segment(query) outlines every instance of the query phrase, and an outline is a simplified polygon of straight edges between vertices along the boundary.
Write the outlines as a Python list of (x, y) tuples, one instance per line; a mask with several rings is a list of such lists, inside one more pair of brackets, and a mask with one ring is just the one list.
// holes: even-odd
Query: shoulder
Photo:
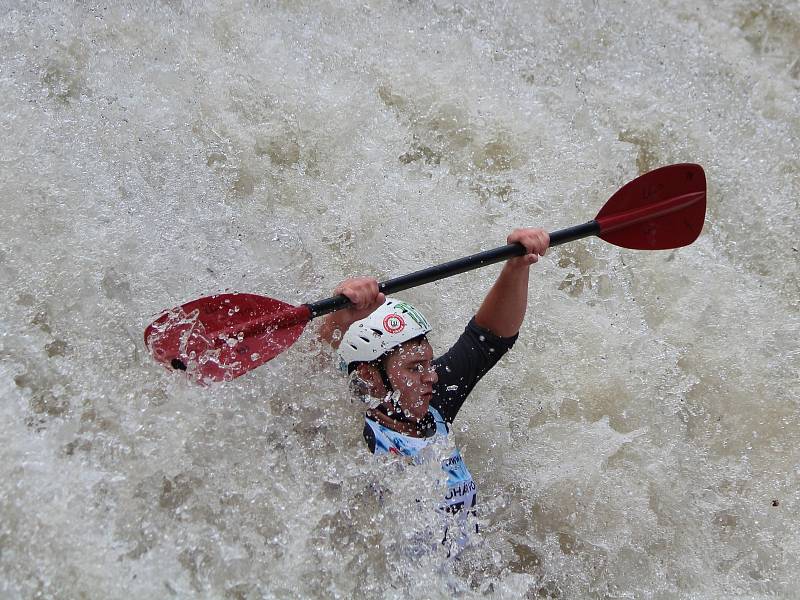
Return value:
[(448, 423), (452, 423), (465, 400), (476, 384), (500, 359), (514, 344), (518, 336), (502, 337), (477, 324), (473, 316), (459, 338), (448, 351), (434, 361), (438, 378), (432, 403)]
[(439, 364), (446, 360), (450, 355), (457, 354), (461, 351), (472, 351), (497, 352), (502, 354), (511, 349), (518, 338), (518, 334), (508, 337), (499, 336), (495, 334), (490, 330), (477, 324), (475, 317), (472, 317), (461, 334), (458, 339), (448, 351), (434, 360), (434, 363)]
[(465, 328), (465, 332), (483, 344), (497, 347), (503, 351), (506, 351), (512, 347), (518, 338), (519, 334), (514, 334), (513, 336), (505, 337), (497, 335), (490, 330), (479, 325), (476, 321), (474, 315)]

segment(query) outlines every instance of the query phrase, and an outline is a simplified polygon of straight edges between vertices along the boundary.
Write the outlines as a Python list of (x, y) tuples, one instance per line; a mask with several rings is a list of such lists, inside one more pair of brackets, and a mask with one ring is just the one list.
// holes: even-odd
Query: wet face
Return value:
[(433, 352), (431, 345), (425, 338), (404, 343), (387, 357), (385, 363), (385, 370), (394, 389), (400, 392), (400, 406), (413, 418), (419, 420), (427, 414), (432, 395), (434, 385), (438, 381), (438, 377), (432, 364)]

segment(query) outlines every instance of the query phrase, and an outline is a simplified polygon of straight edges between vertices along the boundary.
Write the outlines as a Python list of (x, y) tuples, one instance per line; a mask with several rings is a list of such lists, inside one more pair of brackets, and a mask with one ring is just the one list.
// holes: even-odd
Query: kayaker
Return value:
[[(319, 331), (320, 338), (338, 351), (341, 369), (349, 375), (352, 389), (370, 402), (370, 407), (366, 412), (363, 434), (370, 451), (376, 454), (390, 453), (416, 457), (420, 451), (438, 437), (450, 435), (450, 427), (464, 402), (476, 384), (514, 344), (527, 308), (529, 269), (548, 248), (549, 236), (542, 228), (514, 229), (507, 239), (508, 243), (521, 243), (528, 254), (507, 261), (497, 279), (478, 310), (454, 345), (442, 356), (435, 358), (427, 336), (431, 329), (429, 322), (416, 308), (406, 302), (384, 297), (375, 278), (361, 277), (347, 279), (337, 286), (333, 293), (346, 295), (354, 305), (327, 315)], [(456, 447), (441, 463), (448, 478), (444, 509), (452, 513), (475, 507), (476, 486)]]

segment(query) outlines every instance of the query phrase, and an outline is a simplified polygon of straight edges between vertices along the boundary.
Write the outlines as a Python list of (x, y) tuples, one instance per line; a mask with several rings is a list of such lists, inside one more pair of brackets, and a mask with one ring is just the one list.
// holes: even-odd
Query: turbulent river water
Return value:
[[(2, 598), (649, 598), (793, 598), (800, 593), (800, 443), (799, 392), (800, 5), (795, 1), (535, 2), (382, 1), (342, 2), (37, 2), (2, 0), (0, 8), (0, 592)], [(710, 183), (703, 235), (689, 248), (655, 252), (625, 251), (593, 238), (556, 248), (533, 269), (528, 315), (516, 346), (477, 387), (453, 428), (480, 490), (479, 532), (456, 560), (430, 542), (438, 527), (436, 469), (371, 457), (361, 439), (361, 409), (314, 343), (313, 324), (292, 350), (235, 381), (202, 389), (159, 367), (145, 350), (141, 332), (162, 309), (224, 289), (264, 294), (294, 303), (325, 298), (339, 280), (356, 273), (386, 278), (501, 244), (514, 226), (538, 224), (551, 230), (588, 221), (619, 186), (654, 167), (677, 162), (700, 162)], [(499, 271), (495, 266), (402, 293), (434, 323), (432, 343), (439, 353), (455, 340)]]

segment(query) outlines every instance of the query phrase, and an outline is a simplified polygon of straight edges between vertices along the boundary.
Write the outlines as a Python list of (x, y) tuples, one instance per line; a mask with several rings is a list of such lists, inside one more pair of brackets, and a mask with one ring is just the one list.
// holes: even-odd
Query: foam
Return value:
[[(0, 17), (0, 203), (0, 387), (3, 438), (0, 485), (0, 592), (12, 596), (408, 597), (499, 596), (790, 597), (797, 577), (798, 397), (798, 65), (800, 20), (796, 3), (737, 2), (702, 6), (677, 0), (661, 3), (358, 3), (154, 3), (89, 7), (67, 3), (11, 3)], [(682, 160), (704, 164), (710, 185), (707, 223), (696, 245), (672, 252), (637, 253), (586, 240), (557, 249), (534, 268), (529, 314), (514, 351), (481, 384), (455, 425), (479, 490), (482, 532), (457, 564), (436, 552), (416, 554), (412, 533), (434, 526), (431, 507), (438, 494), (434, 473), (375, 461), (363, 450), (359, 414), (331, 369), (318, 373), (311, 342), (224, 386), (196, 388), (161, 370), (146, 354), (141, 332), (162, 308), (225, 289), (267, 294), (291, 303), (320, 299), (348, 275), (394, 276), (499, 244), (515, 226), (540, 224), (551, 230), (589, 220), (619, 186), (649, 168)], [(433, 347), (444, 351), (479, 304), (498, 266), (405, 293), (436, 325)]]

